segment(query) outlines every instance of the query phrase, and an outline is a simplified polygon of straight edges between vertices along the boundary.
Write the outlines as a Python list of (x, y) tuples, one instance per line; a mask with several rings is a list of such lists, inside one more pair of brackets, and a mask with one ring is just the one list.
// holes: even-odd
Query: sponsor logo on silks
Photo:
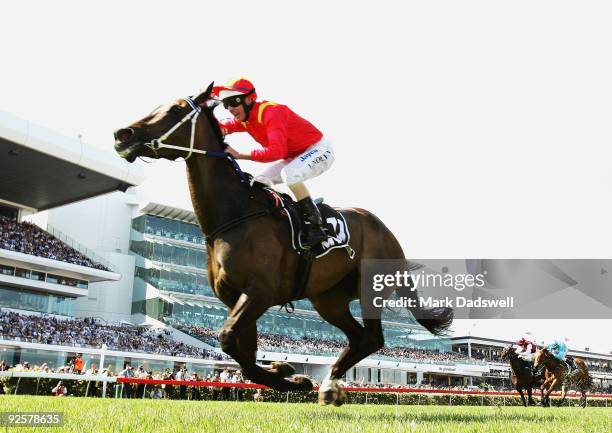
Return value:
[(312, 155), (316, 153), (318, 153), (319, 150), (317, 149), (313, 149), (304, 155), (300, 157), (300, 161), (302, 162), (304, 161)]
[(329, 159), (330, 152), (328, 151), (326, 151), (323, 155), (319, 156), (312, 161), (308, 163), (308, 167), (311, 168), (315, 165), (328, 159)]

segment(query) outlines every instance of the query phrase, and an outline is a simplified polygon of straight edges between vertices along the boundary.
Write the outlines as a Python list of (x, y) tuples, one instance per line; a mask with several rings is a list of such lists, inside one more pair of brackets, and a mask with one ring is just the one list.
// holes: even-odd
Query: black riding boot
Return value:
[(307, 224), (305, 224), (305, 235), (302, 241), (302, 246), (309, 247), (315, 245), (327, 239), (323, 226), (322, 219), (319, 210), (310, 197), (307, 197), (297, 202)]

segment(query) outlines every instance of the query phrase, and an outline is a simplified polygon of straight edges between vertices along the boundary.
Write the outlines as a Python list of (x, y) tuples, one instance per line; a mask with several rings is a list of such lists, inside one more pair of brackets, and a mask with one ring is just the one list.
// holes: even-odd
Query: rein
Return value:
[[(198, 118), (203, 109), (195, 103), (192, 98), (188, 97), (183, 99), (188, 103), (192, 110), (164, 134), (158, 138), (153, 140), (143, 145), (149, 148), (157, 155), (157, 150), (165, 148), (188, 152), (188, 154), (184, 159), (186, 162), (194, 153), (210, 157), (226, 159), (230, 162), (234, 171), (239, 177), (241, 183), (252, 187), (249, 177), (240, 167), (235, 159), (229, 153), (220, 151), (207, 151), (194, 148), (195, 142), (195, 129)], [(216, 236), (222, 233), (240, 225), (246, 221), (264, 216), (271, 212), (267, 209), (246, 214), (222, 224), (209, 235), (205, 237), (207, 244), (211, 244)], [(163, 142), (181, 126), (188, 121), (191, 122), (190, 148), (170, 145)]]
[[(241, 183), (249, 183), (248, 176), (243, 172), (234, 158), (226, 152), (200, 150), (194, 148), (195, 142), (195, 129), (198, 118), (203, 109), (197, 105), (192, 98), (188, 97), (183, 99), (188, 103), (192, 110), (178, 122), (174, 125), (164, 134), (158, 138), (143, 144), (148, 147), (157, 155), (157, 150), (165, 148), (188, 152), (188, 155), (183, 159), (186, 161), (195, 153), (210, 157), (225, 158), (229, 161), (233, 168), (240, 178)], [(188, 121), (191, 123), (190, 148), (166, 144), (163, 142), (180, 127)]]

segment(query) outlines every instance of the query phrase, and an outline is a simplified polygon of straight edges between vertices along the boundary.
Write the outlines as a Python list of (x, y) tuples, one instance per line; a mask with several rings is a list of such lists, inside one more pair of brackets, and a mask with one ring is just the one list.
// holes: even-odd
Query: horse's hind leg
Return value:
[(285, 379), (278, 372), (266, 370), (256, 364), (257, 337), (256, 320), (270, 307), (262, 302), (257, 302), (246, 294), (242, 294), (230, 312), (226, 321), (220, 330), (219, 339), (223, 351), (234, 358), (240, 365), (245, 376), (254, 382), (268, 386), (278, 391), (307, 391), (312, 389), (312, 382), (305, 380), (292, 382)]
[(560, 407), (564, 401), (566, 397), (567, 389), (568, 388), (564, 385), (562, 385), (561, 397), (558, 403), (559, 408)]
[(351, 367), (369, 355), (383, 347), (384, 341), (380, 320), (364, 320), (365, 327), (357, 322), (350, 312), (349, 305), (353, 297), (354, 285), (344, 282), (327, 292), (319, 296), (310, 298), (314, 307), (324, 319), (344, 332), (348, 339), (348, 345), (342, 352), (319, 389), (319, 403), (325, 405), (331, 403), (338, 405), (344, 403), (344, 396), (337, 383)]

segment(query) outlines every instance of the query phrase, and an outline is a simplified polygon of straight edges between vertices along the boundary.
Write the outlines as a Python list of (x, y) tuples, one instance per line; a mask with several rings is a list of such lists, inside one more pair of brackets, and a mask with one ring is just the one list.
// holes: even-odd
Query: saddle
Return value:
[[(291, 246), (299, 255), (298, 269), (295, 276), (294, 290), (292, 294), (292, 299), (297, 300), (302, 298), (308, 283), (312, 263), (318, 258), (324, 256), (334, 249), (344, 248), (351, 260), (355, 257), (355, 252), (349, 244), (350, 240), (350, 234), (348, 226), (344, 217), (340, 212), (325, 204), (320, 200), (314, 200), (321, 214), (327, 239), (318, 244), (311, 247), (304, 246), (302, 242), (303, 236), (308, 228), (297, 203), (288, 195), (277, 191), (272, 188), (255, 181), (254, 185), (265, 191), (268, 198), (272, 215), (287, 222), (291, 236)], [(280, 306), (290, 313), (294, 311), (294, 307), (292, 301)]]
[(568, 374), (572, 374), (574, 370), (577, 370), (578, 368), (575, 363), (574, 360), (574, 358), (570, 357), (566, 357), (565, 361), (564, 361), (566, 366), (568, 370)]
[(324, 203), (322, 199), (314, 200), (321, 214), (324, 225), (324, 229), (327, 235), (327, 239), (311, 248), (303, 245), (302, 240), (307, 229), (308, 223), (303, 219), (297, 203), (288, 195), (277, 191), (262, 184), (261, 188), (268, 194), (272, 210), (272, 215), (287, 222), (291, 233), (291, 246), (299, 255), (312, 255), (314, 259), (319, 258), (327, 254), (334, 249), (344, 248), (351, 259), (355, 257), (355, 251), (349, 246), (350, 238), (350, 234), (348, 226), (344, 217), (340, 212)]

